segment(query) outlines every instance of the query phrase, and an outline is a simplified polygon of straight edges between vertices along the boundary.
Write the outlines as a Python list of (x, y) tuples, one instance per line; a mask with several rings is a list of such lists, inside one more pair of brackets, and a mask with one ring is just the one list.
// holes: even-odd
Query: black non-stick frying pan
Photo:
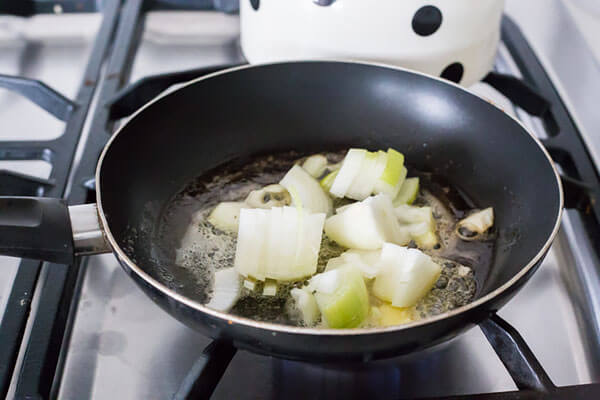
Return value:
[[(0, 199), (0, 253), (68, 262), (77, 254), (112, 250), (125, 270), (150, 298), (173, 316), (206, 335), (231, 341), (235, 346), (285, 358), (317, 360), (383, 358), (420, 349), (445, 341), (489, 317), (509, 300), (538, 268), (559, 228), (563, 199), (559, 176), (545, 148), (520, 123), (491, 104), (451, 83), (404, 70), (368, 64), (340, 62), (296, 62), (233, 68), (193, 81), (180, 89), (155, 100), (139, 111), (113, 136), (101, 156), (96, 175), (97, 207), (89, 205), (67, 208), (62, 202), (50, 199), (8, 198)], [(155, 251), (152, 234), (164, 206), (189, 180), (218, 165), (235, 158), (287, 150), (316, 152), (351, 147), (401, 150), (418, 170), (435, 172), (466, 192), (477, 204), (494, 207), (498, 241), (490, 270), (474, 269), (480, 284), (476, 300), (467, 305), (425, 320), (394, 327), (345, 330), (303, 328), (259, 322), (209, 309), (171, 289), (161, 279), (161, 262)]]

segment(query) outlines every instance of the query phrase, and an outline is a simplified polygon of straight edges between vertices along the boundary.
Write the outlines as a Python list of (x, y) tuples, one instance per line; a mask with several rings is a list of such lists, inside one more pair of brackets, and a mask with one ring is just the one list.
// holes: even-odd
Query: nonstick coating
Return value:
[[(504, 304), (529, 277), (541, 262), (557, 230), (562, 206), (562, 192), (557, 174), (546, 152), (520, 124), (492, 105), (454, 85), (407, 71), (366, 64), (335, 62), (299, 62), (237, 68), (199, 80), (155, 101), (136, 114), (113, 139), (102, 157), (98, 173), (98, 201), (109, 239), (125, 269), (154, 301), (181, 321), (207, 335), (231, 340), (237, 346), (259, 352), (297, 359), (366, 359), (386, 357), (419, 349), (447, 340), (488, 316)], [(311, 329), (261, 323), (209, 310), (159, 284), (164, 264), (151, 239), (155, 222), (167, 201), (191, 179), (216, 166), (234, 158), (287, 150), (314, 152), (348, 147), (364, 147), (374, 150), (392, 147), (402, 152), (415, 168), (444, 175), (451, 184), (462, 189), (480, 206), (494, 206), (498, 236), (492, 267), (489, 271), (475, 269), (484, 282), (474, 303), (434, 318), (399, 327), (337, 331)]]

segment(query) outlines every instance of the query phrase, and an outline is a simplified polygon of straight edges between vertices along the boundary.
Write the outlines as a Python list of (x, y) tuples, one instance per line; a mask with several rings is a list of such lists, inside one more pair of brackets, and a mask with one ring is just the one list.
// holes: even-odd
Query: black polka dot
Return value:
[(441, 74), (441, 77), (459, 84), (464, 74), (464, 68), (462, 64), (458, 62), (455, 62), (446, 67)]
[(421, 8), (416, 12), (413, 18), (412, 23), (412, 27), (415, 32), (416, 33), (421, 36), (428, 36), (436, 32), (439, 28), (441, 26), (443, 17), (441, 12), (438, 8), (434, 6), (429, 5)]
[(258, 10), (260, 5), (260, 0), (250, 0), (251, 6), (252, 6), (254, 10)]
[(332, 5), (335, 1), (336, 0), (313, 0), (313, 4), (314, 3), (321, 6), (328, 6)]

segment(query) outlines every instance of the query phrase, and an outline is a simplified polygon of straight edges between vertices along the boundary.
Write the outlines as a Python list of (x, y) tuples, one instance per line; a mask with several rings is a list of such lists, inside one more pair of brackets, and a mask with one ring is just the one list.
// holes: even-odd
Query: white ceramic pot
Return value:
[(432, 0), (428, 1), (410, 0), (240, 0), (241, 30), (241, 44), (243, 53), (249, 62), (254, 63), (307, 59), (323, 59), (366, 60), (402, 66), (437, 76), (441, 76), (467, 86), (479, 81), (491, 70), (500, 37), (500, 23), (505, 0)]

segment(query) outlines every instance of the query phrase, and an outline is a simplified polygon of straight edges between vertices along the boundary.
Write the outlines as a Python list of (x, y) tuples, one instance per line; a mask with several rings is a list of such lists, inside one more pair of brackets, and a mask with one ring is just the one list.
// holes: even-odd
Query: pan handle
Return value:
[(518, 388), (521, 390), (531, 390), (544, 393), (549, 393), (556, 389), (550, 378), (525, 341), (518, 331), (502, 318), (496, 314), (494, 314), (479, 324), (481, 329)]
[(89, 204), (77, 205), (68, 207), (75, 250), (74, 252), (76, 256), (106, 253), (110, 252), (111, 248), (106, 238), (104, 230), (100, 223), (99, 214), (96, 203)]
[(110, 247), (104, 239), (104, 234), (99, 222), (97, 210), (95, 204), (68, 207), (65, 201), (61, 199), (28, 197), (10, 197), (0, 196), (0, 254), (11, 256), (36, 259), (63, 264), (71, 264), (76, 255), (93, 254), (110, 251)]

